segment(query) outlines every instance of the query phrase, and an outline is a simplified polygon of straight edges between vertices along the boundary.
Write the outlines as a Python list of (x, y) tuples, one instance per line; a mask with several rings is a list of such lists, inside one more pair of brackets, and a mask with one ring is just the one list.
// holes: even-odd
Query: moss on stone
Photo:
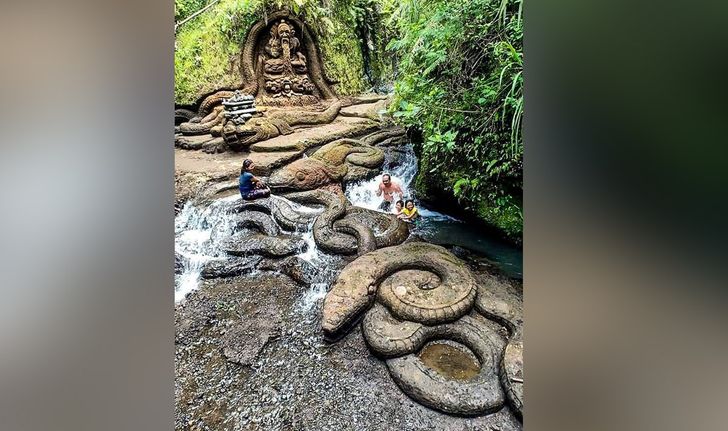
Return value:
[(433, 170), (427, 155), (422, 153), (421, 149), (418, 149), (419, 168), (414, 183), (415, 192), (420, 200), (428, 202), (436, 208), (446, 208), (450, 205), (461, 209), (464, 215), (474, 218), (498, 231), (506, 238), (516, 244), (522, 243), (523, 223), (522, 210), (521, 206), (515, 203), (504, 205), (490, 202), (486, 199), (476, 202), (464, 198), (458, 199), (453, 192), (454, 187), (462, 173), (455, 170), (448, 172)]
[[(182, 26), (177, 32), (175, 44), (175, 104), (191, 104), (196, 102), (199, 98), (220, 88), (239, 86), (242, 79), (239, 68), (240, 54), (248, 31), (256, 21), (265, 18), (266, 12), (287, 7), (293, 11), (298, 10), (299, 16), (309, 23), (309, 29), (317, 37), (326, 75), (340, 83), (334, 87), (340, 95), (348, 95), (362, 92), (369, 87), (363, 72), (363, 64), (360, 46), (350, 19), (344, 14), (330, 9), (323, 25), (320, 21), (321, 8), (313, 2), (304, 2), (302, 7), (292, 0), (281, 0), (273, 4), (264, 0), (221, 0), (218, 4)], [(316, 25), (310, 25), (316, 20)]]
[(338, 81), (334, 88), (339, 95), (351, 95), (363, 92), (366, 88), (363, 69), (363, 61), (358, 42), (351, 28), (346, 26), (341, 23), (337, 23), (333, 35), (319, 38), (319, 45), (323, 59), (324, 69), (328, 77)]

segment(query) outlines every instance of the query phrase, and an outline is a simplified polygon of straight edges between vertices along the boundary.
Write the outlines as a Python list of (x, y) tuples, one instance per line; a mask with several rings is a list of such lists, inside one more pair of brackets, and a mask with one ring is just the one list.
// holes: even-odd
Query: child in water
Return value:
[(401, 212), (400, 217), (403, 221), (413, 223), (419, 218), (419, 214), (416, 208), (415, 208), (413, 200), (408, 199), (405, 204), (405, 208)]
[(399, 218), (403, 217), (402, 216), (402, 211), (404, 207), (404, 203), (402, 200), (398, 200), (395, 205), (394, 214)]

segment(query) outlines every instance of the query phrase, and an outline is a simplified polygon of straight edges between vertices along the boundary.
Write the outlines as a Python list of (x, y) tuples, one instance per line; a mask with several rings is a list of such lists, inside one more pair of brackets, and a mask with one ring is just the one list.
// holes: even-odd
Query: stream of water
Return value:
[[(414, 199), (421, 218), (412, 231), (435, 244), (461, 246), (484, 256), (495, 264), (507, 275), (514, 278), (522, 279), (522, 250), (497, 238), (481, 233), (457, 218), (429, 209), (419, 204), (413, 191), (413, 183), (418, 167), (412, 144), (386, 149), (382, 174), (368, 180), (347, 184), (344, 192), (353, 205), (375, 210), (379, 207), (382, 198), (375, 195), (383, 173), (389, 173), (394, 181), (399, 182), (404, 192), (398, 199)], [(175, 303), (183, 300), (186, 295), (199, 287), (201, 280), (200, 275), (205, 264), (213, 260), (229, 258), (221, 248), (222, 243), (234, 233), (235, 228), (233, 207), (241, 199), (239, 194), (216, 200), (207, 206), (200, 207), (188, 202), (175, 219), (175, 252), (180, 258), (182, 267), (175, 279)], [(313, 281), (309, 289), (303, 296), (298, 306), (300, 311), (308, 314), (323, 297), (343, 264), (342, 258), (321, 252), (315, 244), (311, 223), (304, 231), (292, 233), (300, 236), (307, 244), (306, 250), (296, 256), (306, 262), (314, 273), (308, 275)], [(288, 201), (294, 210), (301, 213), (316, 213), (322, 211)], [(271, 199), (285, 199), (274, 195)]]
[(233, 234), (232, 203), (240, 199), (239, 195), (226, 198), (220, 199), (205, 207), (198, 207), (187, 201), (184, 207), (175, 218), (175, 253), (181, 257), (182, 272), (175, 275), (175, 303), (180, 301), (190, 292), (199, 286), (201, 272), (205, 264), (213, 260), (225, 258), (225, 254), (220, 248), (220, 241)]
[(484, 256), (510, 277), (522, 280), (522, 249), (493, 236), (481, 232), (457, 218), (430, 209), (420, 204), (414, 192), (413, 184), (419, 166), (412, 144), (387, 149), (381, 174), (368, 180), (347, 184), (345, 194), (354, 205), (370, 209), (377, 210), (383, 199), (375, 194), (384, 173), (389, 173), (393, 180), (400, 184), (405, 195), (396, 199), (413, 199), (421, 217), (413, 231), (430, 242), (442, 245), (453, 245), (463, 247)]
[[(175, 252), (180, 258), (182, 267), (175, 279), (175, 303), (182, 301), (188, 294), (200, 286), (202, 269), (210, 261), (230, 258), (221, 248), (222, 243), (235, 233), (234, 208), (242, 199), (238, 194), (216, 200), (206, 206), (197, 206), (189, 201), (175, 218)], [(303, 296), (298, 308), (303, 312), (308, 312), (325, 296), (327, 289), (338, 273), (337, 269), (341, 267), (341, 257), (324, 253), (319, 250), (313, 238), (313, 221), (306, 228), (298, 232), (281, 231), (299, 236), (306, 242), (307, 248), (296, 256), (309, 264), (308, 276), (312, 281), (310, 288)], [(303, 214), (319, 214), (323, 208), (311, 208), (277, 196), (272, 196), (271, 199), (285, 200), (294, 211)]]

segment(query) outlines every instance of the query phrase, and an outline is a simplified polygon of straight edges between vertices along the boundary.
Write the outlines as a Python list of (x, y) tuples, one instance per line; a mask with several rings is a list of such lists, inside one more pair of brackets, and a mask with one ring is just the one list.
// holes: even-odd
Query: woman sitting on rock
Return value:
[(416, 207), (415, 209), (414, 203), (412, 199), (408, 199), (405, 204), (405, 208), (402, 211), (400, 217), (403, 221), (412, 223), (418, 219), (419, 215)]
[(241, 170), (241, 174), (239, 178), (239, 188), (241, 195), (244, 200), (252, 200), (266, 197), (270, 195), (270, 189), (265, 184), (265, 183), (256, 177), (250, 172), (254, 167), (254, 162), (247, 158), (243, 163)]

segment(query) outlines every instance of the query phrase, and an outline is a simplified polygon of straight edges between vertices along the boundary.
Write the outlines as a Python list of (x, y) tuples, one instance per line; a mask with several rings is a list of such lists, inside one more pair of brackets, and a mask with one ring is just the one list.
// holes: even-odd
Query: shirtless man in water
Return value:
[(388, 174), (383, 174), (382, 179), (380, 183), (376, 192), (376, 196), (383, 196), (383, 200), (379, 207), (382, 211), (389, 211), (391, 206), (394, 201), (394, 194), (397, 193), (400, 197), (404, 194), (399, 184), (391, 180), (391, 176)]

